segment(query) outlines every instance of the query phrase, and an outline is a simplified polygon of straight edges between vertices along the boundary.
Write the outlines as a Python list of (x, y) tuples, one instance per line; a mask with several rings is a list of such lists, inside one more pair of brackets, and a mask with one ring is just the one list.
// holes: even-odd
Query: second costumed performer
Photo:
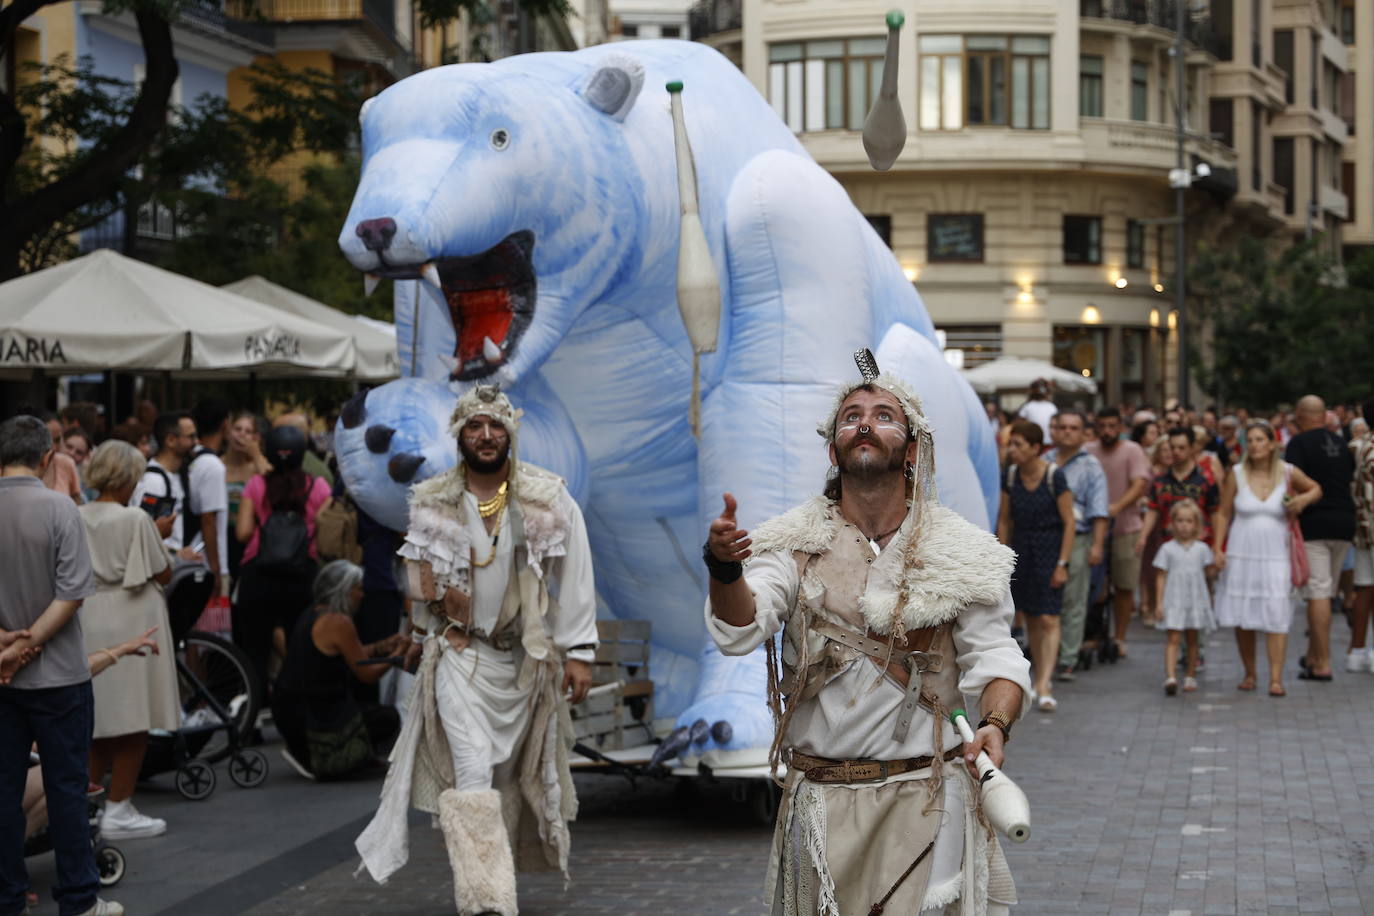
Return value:
[(458, 914), (516, 916), (516, 871), (566, 870), (571, 842), (567, 825), (577, 810), (568, 764), (572, 735), (567, 702), (580, 703), (589, 688), (597, 638), (592, 563), (583, 517), (559, 477), (516, 459), (520, 413), (495, 386), (479, 386), (459, 398), (450, 426), (462, 458), (456, 468), (414, 486), (410, 499), (410, 526), (399, 554), (405, 558), (415, 640), (408, 662), (420, 655), (409, 714), (393, 753), (377, 814), (355, 843), (372, 878), (385, 883), (408, 859), (407, 817), (410, 806), (437, 816), (449, 854)]
[[(900, 379), (878, 371), (868, 350), (858, 353), (863, 380), (842, 386), (818, 430), (828, 443), (833, 470), (823, 495), (759, 526), (751, 537), (735, 524), (735, 501), (726, 493), (724, 514), (711, 524), (705, 555), (710, 577), (706, 626), (723, 653), (741, 655), (769, 643), (770, 697), (777, 729), (770, 761), (788, 767), (765, 891), (773, 913), (795, 916), (938, 912), (971, 916), (1003, 912), (1016, 901), (1014, 885), (997, 841), (979, 809), (979, 790), (969, 767), (980, 750), (1000, 766), (1011, 725), (1028, 707), (1029, 665), (1010, 633), (1012, 552), (936, 500), (932, 432), (917, 395)], [(949, 710), (965, 707), (964, 695), (980, 698), (981, 720), (972, 744), (965, 747), (948, 719)], [(782, 630), (780, 660), (774, 635)]]

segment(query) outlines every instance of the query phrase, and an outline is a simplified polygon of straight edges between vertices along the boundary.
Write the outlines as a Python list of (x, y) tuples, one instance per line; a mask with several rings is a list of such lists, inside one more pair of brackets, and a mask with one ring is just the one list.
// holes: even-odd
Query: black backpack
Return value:
[[(309, 532), (303, 512), (273, 509), (267, 519), (262, 522), (259, 533), (259, 546), (253, 565), (262, 572), (280, 576), (302, 575), (308, 571), (311, 561), (309, 553), (310, 543)], [(313, 478), (307, 476), (306, 498), (313, 487)]]

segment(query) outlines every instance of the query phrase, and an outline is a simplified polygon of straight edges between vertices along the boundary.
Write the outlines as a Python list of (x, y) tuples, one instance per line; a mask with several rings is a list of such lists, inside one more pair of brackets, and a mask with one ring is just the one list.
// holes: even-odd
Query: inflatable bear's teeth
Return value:
[(407, 484), (412, 481), (416, 473), (425, 460), (424, 455), (400, 453), (393, 456), (388, 463), (388, 474), (396, 483)]
[(380, 454), (386, 452), (396, 431), (394, 428), (380, 424), (369, 426), (364, 435), (365, 447), (374, 454)]
[(367, 391), (360, 391), (348, 400), (341, 409), (340, 419), (345, 429), (354, 429), (365, 421), (367, 413), (365, 403)]

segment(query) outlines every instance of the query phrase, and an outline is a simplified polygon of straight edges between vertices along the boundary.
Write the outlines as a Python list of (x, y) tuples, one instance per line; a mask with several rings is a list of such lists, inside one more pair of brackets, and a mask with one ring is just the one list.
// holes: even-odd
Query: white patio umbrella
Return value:
[(979, 393), (989, 393), (1005, 390), (1027, 390), (1035, 379), (1042, 378), (1051, 381), (1059, 391), (1093, 393), (1097, 392), (1097, 382), (1081, 375), (1058, 367), (1046, 361), (1016, 356), (1003, 356), (963, 372), (964, 377)]
[(188, 375), (256, 374), (350, 376), (357, 362), (355, 339), (351, 334), (122, 255), (103, 248), (71, 261), (0, 284), (0, 372), (10, 375), (41, 369), (67, 374), (91, 371), (170, 371)]
[[(251, 299), (268, 306), (281, 309), (352, 335), (357, 349), (357, 363), (353, 377), (364, 380), (390, 379), (399, 376), (394, 327), (381, 322), (363, 321), (361, 316), (353, 316), (257, 275), (253, 275), (221, 287), (226, 290)], [(376, 325), (391, 327), (390, 335)]]

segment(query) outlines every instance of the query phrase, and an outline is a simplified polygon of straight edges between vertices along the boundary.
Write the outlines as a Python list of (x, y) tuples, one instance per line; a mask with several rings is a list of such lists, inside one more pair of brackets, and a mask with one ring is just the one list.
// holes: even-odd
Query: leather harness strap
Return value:
[(905, 664), (909, 672), (905, 684), (905, 695), (893, 729), (893, 740), (899, 743), (906, 741), (916, 707), (922, 704), (922, 676), (925, 672), (938, 673), (943, 669), (943, 658), (940, 653), (891, 647), (886, 643), (824, 620), (816, 620), (812, 625), (813, 630), (819, 635), (860, 652), (888, 666), (889, 671), (893, 670), (891, 663)]
[[(929, 768), (934, 762), (933, 755), (887, 761), (868, 759), (840, 760), (813, 756), (794, 751), (789, 758), (789, 767), (801, 771), (809, 781), (817, 783), (858, 783), (882, 781), (895, 776)], [(948, 761), (958, 758), (963, 745), (946, 750), (940, 759)]]

